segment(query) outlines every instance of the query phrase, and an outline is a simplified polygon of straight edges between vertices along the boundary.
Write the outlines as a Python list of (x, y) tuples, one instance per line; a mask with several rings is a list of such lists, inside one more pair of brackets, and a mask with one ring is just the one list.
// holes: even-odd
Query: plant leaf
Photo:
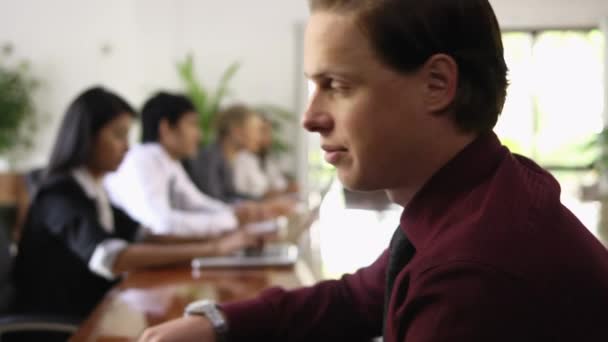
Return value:
[(223, 98), (227, 95), (229, 91), (228, 84), (232, 80), (236, 73), (240, 68), (240, 62), (233, 62), (224, 72), (220, 78), (218, 83), (218, 87), (215, 92), (210, 101), (209, 110), (211, 116), (213, 116), (219, 111), (219, 107)]

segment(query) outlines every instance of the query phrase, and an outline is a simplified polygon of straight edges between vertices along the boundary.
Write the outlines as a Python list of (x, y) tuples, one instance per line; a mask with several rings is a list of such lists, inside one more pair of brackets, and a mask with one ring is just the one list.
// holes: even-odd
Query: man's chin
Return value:
[(350, 174), (344, 171), (340, 171), (338, 168), (337, 174), (340, 181), (344, 188), (351, 191), (360, 192), (367, 192), (381, 190), (385, 190), (377, 184), (372, 184), (372, 182), (367, 182), (361, 177)]

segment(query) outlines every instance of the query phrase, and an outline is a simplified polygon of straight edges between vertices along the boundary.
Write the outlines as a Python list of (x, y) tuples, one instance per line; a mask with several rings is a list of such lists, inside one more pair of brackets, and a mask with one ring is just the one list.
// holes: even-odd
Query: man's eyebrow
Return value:
[(304, 76), (309, 79), (314, 80), (330, 78), (339, 78), (337, 79), (353, 78), (354, 76), (353, 74), (346, 71), (341, 71), (337, 70), (335, 71), (322, 71), (310, 74), (304, 72)]
[(309, 79), (317, 79), (326, 78), (328, 77), (328, 73), (324, 71), (320, 72), (318, 72), (311, 74), (304, 72), (304, 76)]

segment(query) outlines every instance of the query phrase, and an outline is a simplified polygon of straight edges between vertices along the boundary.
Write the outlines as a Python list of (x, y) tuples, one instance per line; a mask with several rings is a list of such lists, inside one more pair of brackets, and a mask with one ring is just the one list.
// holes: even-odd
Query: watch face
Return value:
[(225, 320), (222, 314), (215, 303), (211, 301), (207, 300), (203, 300), (195, 302), (188, 305), (185, 311), (187, 315), (201, 315), (206, 317), (219, 334), (227, 331), (227, 325)]

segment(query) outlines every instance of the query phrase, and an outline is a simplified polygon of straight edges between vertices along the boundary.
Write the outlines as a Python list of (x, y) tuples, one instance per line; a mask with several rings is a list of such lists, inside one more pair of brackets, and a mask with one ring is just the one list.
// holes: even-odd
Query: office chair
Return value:
[(69, 336), (75, 332), (78, 328), (79, 320), (73, 318), (55, 315), (25, 314), (17, 314), (11, 309), (15, 304), (15, 289), (12, 283), (11, 276), (13, 261), (14, 257), (11, 252), (11, 231), (12, 224), (6, 220), (0, 220), (0, 342), (7, 340), (11, 341), (15, 340), (19, 340), (19, 334), (26, 333), (37, 333), (36, 336), (46, 340), (45, 334), (52, 334), (56, 339), (58, 335), (62, 340), (66, 340)]

